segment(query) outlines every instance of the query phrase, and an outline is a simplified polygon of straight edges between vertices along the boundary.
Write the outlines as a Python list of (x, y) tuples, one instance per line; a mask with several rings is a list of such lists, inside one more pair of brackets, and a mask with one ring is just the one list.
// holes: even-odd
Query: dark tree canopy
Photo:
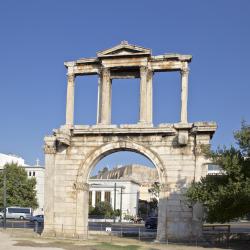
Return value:
[(100, 216), (102, 216), (106, 218), (113, 218), (115, 216), (120, 216), (120, 211), (121, 210), (117, 209), (114, 211), (110, 203), (106, 201), (100, 201), (102, 202), (98, 202), (94, 208), (93, 207), (89, 207), (89, 215)]
[(209, 175), (203, 178), (198, 182), (191, 185), (187, 192), (187, 197), (192, 203), (199, 202), (203, 204), (207, 212), (206, 215), (206, 220), (209, 222), (225, 222), (242, 217), (250, 213), (250, 126), (243, 122), (240, 130), (235, 132), (234, 135), (236, 142), (238, 146), (232, 146), (228, 148), (219, 149), (215, 151), (207, 151), (207, 157), (211, 159), (213, 163), (219, 166), (222, 170), (220, 175)]
[[(34, 209), (38, 207), (38, 202), (37, 202), (35, 186), (36, 186), (36, 180), (35, 178), (31, 178), (29, 179), (26, 172), (24, 168), (21, 167), (16, 164), (12, 163), (13, 164), (6, 164), (5, 166), (6, 180), (6, 193), (7, 207), (12, 206), (31, 207)], [(0, 207), (3, 207), (3, 181), (4, 177), (3, 172), (2, 170), (0, 173)]]

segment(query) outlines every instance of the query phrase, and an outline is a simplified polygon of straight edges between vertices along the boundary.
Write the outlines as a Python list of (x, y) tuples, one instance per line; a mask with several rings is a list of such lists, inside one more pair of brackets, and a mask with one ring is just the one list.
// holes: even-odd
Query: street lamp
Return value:
[(3, 197), (4, 213), (3, 224), (3, 228), (6, 229), (6, 170), (4, 166), (3, 169), (0, 170), (3, 172)]

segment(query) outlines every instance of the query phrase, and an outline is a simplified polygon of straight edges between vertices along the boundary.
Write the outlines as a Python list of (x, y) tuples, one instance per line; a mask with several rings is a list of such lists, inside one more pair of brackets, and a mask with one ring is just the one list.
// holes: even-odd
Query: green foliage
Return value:
[(151, 187), (152, 188), (148, 189), (148, 192), (154, 196), (155, 198), (159, 198), (160, 188), (160, 183), (158, 182), (154, 182)]
[(237, 143), (242, 151), (242, 152), (246, 157), (250, 157), (250, 125), (246, 124), (246, 123), (243, 119), (242, 123), (241, 130), (234, 133), (234, 136), (237, 141)]
[(109, 171), (107, 167), (105, 167), (97, 172), (99, 173), (97, 174), (103, 174)]
[(124, 216), (124, 220), (128, 220), (129, 221), (134, 219), (134, 216), (133, 215), (125, 214)]
[(138, 214), (142, 217), (146, 217), (148, 213), (147, 203), (146, 205), (144, 204), (142, 204), (144, 205), (140, 204), (138, 210)]
[[(29, 179), (26, 172), (24, 168), (21, 167), (16, 164), (12, 163), (13, 164), (6, 164), (5, 166), (6, 180), (6, 196), (7, 206), (14, 206), (31, 207), (34, 209), (38, 207), (38, 202), (37, 202), (35, 186), (36, 186), (36, 180), (35, 178), (31, 178)], [(4, 206), (3, 205), (3, 184), (4, 174), (2, 170), (0, 173), (0, 207)]]
[(149, 205), (150, 211), (156, 209), (158, 206), (158, 200), (155, 198), (154, 198), (148, 203)]
[(91, 210), (89, 210), (89, 215), (105, 216), (103, 217), (107, 218), (113, 218), (115, 216), (119, 216), (120, 214), (120, 210), (118, 209), (114, 211), (110, 203), (105, 201), (101, 201), (96, 204), (95, 208), (91, 208)]
[(215, 151), (211, 151), (207, 152), (207, 156), (213, 161), (213, 163), (220, 166), (222, 170), (221, 175), (212, 175), (204, 177), (198, 182), (191, 185), (186, 194), (188, 198), (192, 203), (199, 202), (203, 204), (207, 212), (206, 219), (209, 222), (225, 222), (242, 217), (250, 213), (250, 126), (243, 122), (242, 125), (241, 130), (235, 132), (234, 135), (239, 148), (234, 147), (219, 149)]
[(117, 217), (118, 217), (122, 214), (121, 213), (120, 209), (116, 209), (116, 211), (115, 209), (113, 215)]
[(89, 214), (91, 215), (93, 213), (94, 209), (94, 207), (90, 205), (89, 206)]

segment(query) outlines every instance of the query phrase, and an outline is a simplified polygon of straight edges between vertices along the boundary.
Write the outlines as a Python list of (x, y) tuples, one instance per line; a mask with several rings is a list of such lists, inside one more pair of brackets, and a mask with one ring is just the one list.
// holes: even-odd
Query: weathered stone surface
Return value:
[[(189, 208), (185, 204), (185, 198), (183, 198), (182, 193), (194, 179), (198, 179), (201, 177), (202, 167), (206, 160), (200, 156), (195, 155), (196, 150), (195, 137), (199, 137), (199, 132), (192, 134), (189, 129), (188, 135), (191, 139), (186, 146), (176, 144), (174, 149), (172, 144), (176, 137), (170, 136), (168, 139), (169, 143), (167, 144), (159, 139), (165, 137), (164, 133), (154, 136), (139, 133), (138, 136), (133, 135), (133, 139), (128, 139), (128, 134), (100, 134), (92, 133), (90, 142), (85, 138), (86, 134), (81, 136), (75, 136), (73, 131), (71, 138), (71, 144), (62, 155), (46, 153), (46, 170), (47, 174), (46, 183), (54, 186), (54, 192), (52, 192), (53, 188), (46, 192), (46, 209), (45, 230), (53, 230), (57, 235), (60, 227), (54, 227), (50, 224), (65, 224), (64, 218), (70, 210), (75, 219), (68, 219), (67, 223), (73, 222), (69, 231), (73, 230), (76, 235), (84, 233), (82, 228), (87, 227), (88, 217), (88, 178), (92, 169), (101, 158), (107, 155), (120, 150), (128, 150), (136, 152), (145, 156), (153, 162), (157, 170), (161, 184), (166, 186), (161, 195), (159, 206), (159, 216), (160, 220), (158, 228), (158, 239), (164, 241), (166, 237), (170, 238), (179, 239), (190, 238), (193, 233), (194, 227), (199, 235), (197, 223), (193, 223), (194, 218), (197, 219)], [(204, 136), (204, 131), (202, 131), (202, 143), (209, 144), (209, 139), (212, 131), (207, 132), (207, 136)], [(190, 231), (180, 232), (183, 228)], [(68, 233), (67, 228), (65, 227), (63, 232)], [(51, 157), (55, 155), (53, 163)], [(79, 222), (79, 215), (83, 220)], [(76, 147), (76, 139), (78, 143)]]
[[(188, 55), (173, 55), (151, 56), (151, 50), (123, 42), (115, 47), (98, 53), (96, 58), (86, 58), (64, 63), (68, 70), (68, 83), (66, 117), (66, 124), (54, 131), (53, 135), (45, 137), (45, 144), (44, 148), (45, 156), (45, 215), (44, 234), (52, 236), (77, 237), (86, 238), (88, 225), (88, 201), (89, 191), (88, 178), (93, 167), (104, 157), (114, 152), (126, 150), (139, 153), (151, 160), (157, 170), (161, 186), (159, 204), (157, 238), (160, 242), (168, 239), (183, 240), (199, 237), (201, 230), (201, 215), (199, 207), (191, 208), (186, 204), (185, 191), (193, 180), (198, 180), (205, 174), (204, 165), (207, 161), (202, 154), (202, 147), (209, 144), (212, 136), (216, 129), (216, 124), (212, 122), (187, 123), (188, 64), (192, 57)], [(167, 123), (154, 127), (152, 123), (152, 77), (154, 72), (178, 70), (182, 73), (181, 114), (180, 123), (171, 124)], [(111, 125), (111, 81), (115, 78), (129, 78), (132, 77), (141, 77), (140, 98), (140, 119), (138, 124), (132, 125)], [(100, 79), (99, 84), (97, 125), (90, 126), (86, 125), (74, 125), (73, 121), (74, 115), (74, 80), (77, 75), (99, 74)]]

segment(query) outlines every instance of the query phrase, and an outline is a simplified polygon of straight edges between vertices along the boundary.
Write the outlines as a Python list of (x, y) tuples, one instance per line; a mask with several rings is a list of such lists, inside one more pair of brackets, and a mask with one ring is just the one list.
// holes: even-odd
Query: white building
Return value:
[(207, 175), (218, 175), (225, 174), (225, 173), (220, 167), (220, 166), (212, 164), (208, 164)]
[(8, 164), (15, 163), (19, 166), (24, 168), (27, 172), (28, 178), (30, 178), (34, 177), (36, 180), (36, 186), (37, 196), (38, 206), (39, 206), (34, 212), (34, 214), (43, 214), (44, 200), (44, 167), (39, 165), (39, 164), (38, 160), (36, 166), (30, 166), (26, 164), (24, 159), (18, 156), (13, 155), (9, 155), (0, 153), (0, 169), (2, 169), (5, 164), (10, 163)]
[(94, 207), (98, 202), (102, 201), (106, 201), (111, 204), (113, 209), (120, 209), (123, 216), (127, 214), (129, 215), (136, 216), (138, 212), (140, 184), (132, 180), (116, 179), (89, 179), (90, 188), (89, 197), (89, 204)]
[(24, 167), (27, 173), (29, 179), (30, 178), (34, 177), (36, 180), (36, 185), (37, 197), (38, 205), (39, 207), (34, 211), (34, 215), (39, 214), (43, 214), (44, 202), (44, 167), (37, 164), (38, 165), (32, 166), (26, 166)]
[(2, 168), (5, 164), (10, 163), (14, 163), (18, 165), (19, 166), (28, 166), (25, 163), (24, 159), (18, 156), (9, 154), (4, 154), (0, 153), (0, 168)]

